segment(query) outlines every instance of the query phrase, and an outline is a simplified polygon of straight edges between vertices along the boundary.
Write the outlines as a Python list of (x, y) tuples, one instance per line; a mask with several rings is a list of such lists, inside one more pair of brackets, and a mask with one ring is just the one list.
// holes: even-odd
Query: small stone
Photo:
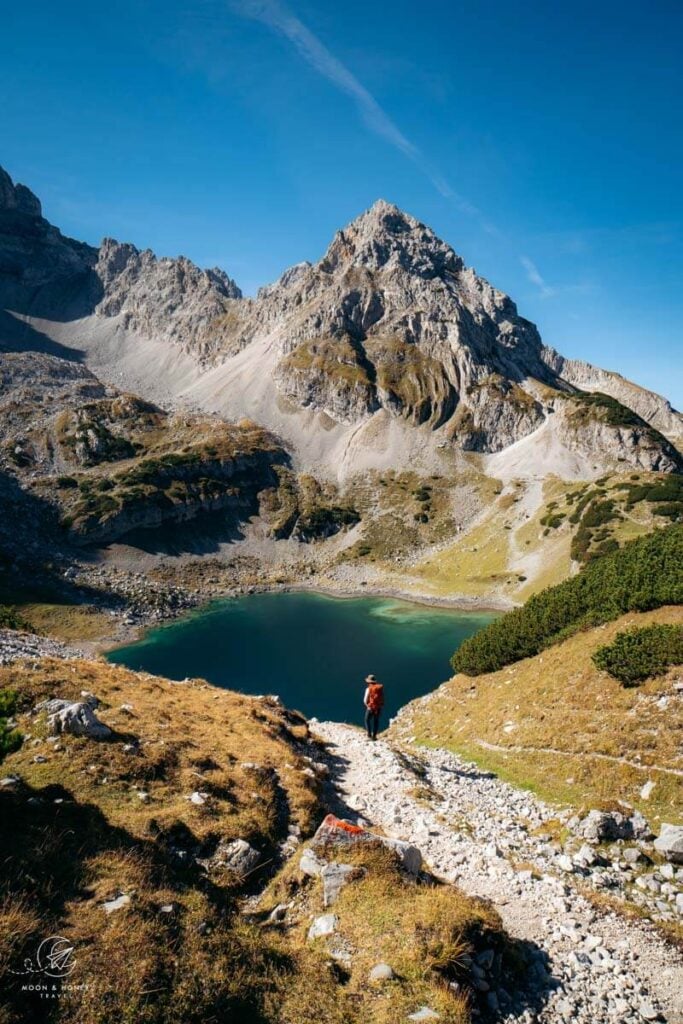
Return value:
[(326, 914), (315, 918), (308, 931), (308, 939), (312, 940), (330, 935), (335, 932), (337, 925), (337, 917), (333, 914)]
[(654, 840), (654, 846), (657, 851), (663, 854), (668, 861), (676, 863), (683, 863), (683, 826), (664, 823), (661, 827), (660, 835)]
[(648, 800), (652, 793), (655, 786), (655, 782), (649, 779), (643, 786), (640, 791), (640, 797), (644, 800)]
[(642, 851), (636, 847), (629, 847), (622, 852), (623, 860), (628, 864), (634, 865), (643, 859)]
[(318, 858), (314, 852), (308, 847), (302, 854), (299, 864), (299, 867), (302, 872), (310, 877), (319, 877), (323, 869), (326, 865), (326, 862)]
[(640, 1014), (643, 1019), (650, 1021), (655, 1021), (660, 1017), (659, 1013), (650, 1001), (645, 1001), (640, 1004), (639, 1009)]
[(476, 956), (476, 963), (485, 970), (490, 970), (494, 960), (495, 955), (493, 949), (485, 949)]
[(574, 867), (572, 859), (567, 855), (560, 855), (557, 860), (557, 863), (560, 869), (566, 872), (572, 872)]
[(251, 872), (259, 863), (261, 859), (261, 853), (243, 839), (239, 838), (231, 841), (221, 840), (211, 860), (212, 865), (224, 867), (238, 875), (245, 876)]
[(372, 967), (369, 973), (369, 980), (375, 982), (388, 981), (394, 979), (395, 974), (391, 966), (386, 963), (378, 963)]
[(167, 904), (161, 905), (158, 912), (166, 915), (174, 915), (178, 910), (180, 906), (176, 903), (172, 902)]
[(199, 791), (195, 791), (190, 795), (189, 800), (192, 803), (199, 806), (204, 805), (207, 801), (208, 795)]
[(593, 865), (597, 862), (598, 858), (594, 850), (586, 844), (584, 844), (575, 856), (574, 860), (580, 865), (585, 867), (589, 867)]
[(331, 906), (337, 899), (341, 890), (350, 880), (356, 869), (352, 865), (337, 863), (331, 863), (326, 865), (322, 868), (321, 875), (323, 883), (323, 904), (325, 908)]
[(268, 921), (274, 923), (282, 921), (286, 917), (287, 911), (289, 908), (289, 904), (281, 903), (276, 906), (269, 914)]
[(440, 1019), (440, 1015), (430, 1008), (426, 1006), (424, 1006), (408, 1016), (408, 1020), (416, 1022), (429, 1021)]
[(129, 895), (125, 894), (120, 894), (119, 896), (111, 900), (104, 902), (103, 906), (106, 913), (109, 914), (123, 908), (131, 903), (131, 899)]
[(34, 756), (33, 761), (35, 763), (46, 763), (48, 759), (48, 758), (43, 755), (38, 754)]

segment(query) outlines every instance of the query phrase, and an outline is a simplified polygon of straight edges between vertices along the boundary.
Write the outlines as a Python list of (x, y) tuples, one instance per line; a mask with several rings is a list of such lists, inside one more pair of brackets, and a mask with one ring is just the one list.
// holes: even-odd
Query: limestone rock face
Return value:
[(203, 270), (184, 257), (159, 259), (149, 250), (141, 251), (129, 244), (123, 244), (108, 238), (102, 242), (94, 269), (102, 288), (102, 297), (94, 310), (100, 316), (119, 317), (123, 327), (145, 335), (160, 336), (184, 348), (192, 349), (198, 357), (202, 358), (211, 347), (206, 334), (226, 313), (232, 300), (241, 299), (241, 292), (234, 282), (220, 269)]
[(663, 435), (633, 411), (629, 417), (625, 406), (608, 405), (599, 394), (592, 393), (585, 398), (580, 395), (564, 398), (554, 403), (555, 429), (568, 448), (587, 459), (594, 458), (604, 460), (606, 456), (612, 463), (622, 463), (643, 470), (669, 473), (682, 471), (683, 459), (672, 443)]
[(611, 396), (636, 413), (648, 424), (679, 445), (683, 438), (683, 418), (664, 397), (640, 387), (616, 373), (598, 368), (584, 361), (567, 359), (551, 348), (543, 348), (543, 358), (547, 365), (572, 386), (587, 392), (601, 392)]
[[(595, 429), (565, 429), (561, 417), (551, 418), (581, 386), (575, 368), (543, 345), (535, 326), (520, 316), (512, 299), (487, 283), (425, 225), (382, 200), (338, 233), (318, 264), (298, 263), (252, 300), (243, 300), (223, 319), (213, 348), (214, 374), (226, 395), (229, 381), (235, 392), (248, 391), (265, 416), (273, 415), (273, 400), (264, 397), (271, 382), (287, 404), (288, 415), (318, 413), (339, 425), (361, 426), (379, 414), (444, 434), (437, 443), (469, 451), (497, 453), (548, 423), (576, 455), (610, 465), (623, 461), (638, 468), (671, 471), (680, 463), (677, 455), (658, 432), (660, 420), (674, 436), (680, 417), (671, 409), (668, 417), (654, 415), (664, 401), (655, 396), (635, 402), (644, 414), (639, 422), (619, 430), (605, 418)], [(585, 378), (596, 389), (614, 376), (598, 370)], [(616, 400), (641, 393), (626, 382)], [(277, 431), (283, 421), (266, 424)]]
[(21, 184), (14, 185), (10, 176), (0, 167), (0, 211), (15, 210), (19, 213), (34, 217), (42, 217), (42, 211), (39, 199), (25, 186)]
[(43, 217), (40, 201), (26, 186), (13, 183), (9, 175), (0, 166), (0, 309), (9, 309), (23, 314), (34, 312), (38, 316), (63, 315), (65, 310), (76, 316), (81, 314), (83, 297), (91, 295), (93, 284), (90, 273), (96, 258), (96, 250), (89, 246), (65, 237)]
[(212, 349), (211, 337), (221, 338), (221, 319), (229, 312), (232, 301), (242, 298), (240, 289), (221, 269), (202, 270), (186, 258), (158, 259), (152, 252), (106, 238), (98, 249), (65, 237), (43, 217), (40, 202), (27, 187), (13, 183), (9, 175), (0, 167), (0, 306), (20, 314), (53, 320), (78, 319), (88, 315), (116, 319), (116, 328), (138, 332), (144, 336), (161, 338), (184, 349), (191, 349), (199, 360)]
[[(511, 298), (488, 283), (428, 227), (384, 200), (376, 203), (336, 235), (320, 261), (296, 263), (253, 299), (243, 297), (235, 282), (221, 269), (202, 270), (186, 258), (158, 258), (150, 251), (106, 238), (98, 249), (65, 237), (43, 217), (39, 199), (0, 170), (0, 344), (85, 359), (103, 381), (126, 385), (142, 397), (167, 404), (181, 399), (231, 420), (249, 419), (275, 433), (306, 470), (343, 478), (360, 460), (369, 468), (401, 467), (417, 453), (425, 467), (440, 459), (437, 448), (494, 454), (543, 432), (541, 447), (555, 463), (558, 447), (571, 452), (574, 463), (597, 474), (626, 466), (668, 472), (681, 468), (680, 457), (662, 435), (675, 442), (683, 436), (683, 419), (664, 399), (606, 371), (563, 357), (543, 343), (535, 326), (519, 314)], [(573, 415), (572, 398), (597, 391), (634, 412), (635, 418)]]
[[(415, 425), (427, 424), (435, 430), (452, 418), (459, 405), (479, 407), (484, 393), (469, 394), (493, 378), (520, 380), (530, 375), (550, 383), (555, 377), (540, 357), (542, 342), (534, 326), (517, 315), (515, 303), (464, 266), (462, 259), (426, 226), (382, 200), (335, 236), (324, 257), (316, 264), (299, 264), (266, 290), (244, 312), (229, 342), (228, 351), (240, 351), (265, 335), (274, 336), (278, 352), (273, 377), (280, 392), (298, 406), (324, 412), (336, 421), (357, 422), (382, 409)], [(503, 410), (482, 416), (486, 427), (475, 424), (476, 440), (470, 445), (492, 451), (532, 430), (542, 418), (532, 399), (520, 414), (514, 394), (509, 418)], [(509, 391), (498, 387), (495, 402), (505, 408)]]

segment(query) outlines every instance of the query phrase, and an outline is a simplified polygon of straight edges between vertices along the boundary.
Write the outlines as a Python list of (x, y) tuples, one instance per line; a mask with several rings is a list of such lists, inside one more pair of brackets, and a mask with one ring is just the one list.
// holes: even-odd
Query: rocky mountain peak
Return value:
[(15, 211), (33, 217), (42, 217), (41, 203), (31, 190), (22, 184), (14, 184), (10, 175), (0, 166), (0, 211)]
[[(336, 234), (320, 262), (296, 264), (252, 299), (245, 299), (224, 270), (203, 270), (184, 257), (170, 259), (106, 238), (98, 250), (67, 238), (40, 216), (40, 204), (31, 192), (0, 171), (0, 308), (20, 314), (21, 321), (6, 317), (6, 340), (25, 332), (25, 317), (35, 317), (41, 332), (51, 332), (74, 348), (101, 353), (110, 345), (106, 358), (117, 381), (121, 379), (122, 352), (128, 352), (135, 383), (148, 397), (167, 393), (154, 356), (146, 366), (143, 352), (161, 353), (170, 368), (168, 385), (194, 400), (235, 420), (247, 417), (267, 427), (319, 464), (347, 430), (361, 450), (365, 431), (378, 459), (401, 461), (409, 450), (390, 447), (406, 425), (440, 432), (434, 441), (426, 441), (426, 431), (413, 443), (438, 450), (497, 452), (547, 426), (545, 433), (583, 450), (587, 466), (602, 465), (601, 450), (633, 465), (669, 471), (680, 462), (653, 428), (679, 438), (682, 418), (662, 399), (604, 371), (570, 362), (544, 346), (536, 327), (518, 314), (513, 301), (482, 278), (424, 223), (381, 199)], [(575, 399), (576, 390), (609, 393), (641, 417), (637, 422), (607, 406)], [(318, 424), (331, 435), (327, 445)]]
[(445, 273), (456, 274), (464, 268), (463, 260), (428, 227), (387, 201), (380, 199), (345, 228), (337, 233), (319, 266), (322, 271), (333, 274), (350, 266), (363, 267), (372, 271), (387, 268), (398, 268), (425, 278), (442, 277)]

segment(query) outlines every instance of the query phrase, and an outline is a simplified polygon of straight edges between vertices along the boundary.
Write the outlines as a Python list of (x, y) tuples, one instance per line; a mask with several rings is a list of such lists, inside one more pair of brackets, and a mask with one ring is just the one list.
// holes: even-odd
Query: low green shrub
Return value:
[(8, 720), (16, 709), (18, 698), (17, 692), (7, 689), (0, 689), (0, 763), (6, 755), (18, 749), (22, 742), (22, 735), (12, 726), (8, 725)]
[(612, 643), (599, 647), (591, 657), (597, 668), (604, 670), (627, 686), (633, 686), (648, 678), (662, 674), (671, 666), (683, 664), (683, 625), (655, 624), (618, 633)]
[(11, 606), (0, 605), (0, 628), (6, 629), (25, 630), (31, 630), (31, 624)]
[(609, 621), (629, 611), (645, 611), (667, 604), (683, 604), (683, 526), (673, 525), (629, 542), (619, 549), (590, 561), (579, 574), (530, 598), (525, 605), (506, 614), (466, 640), (454, 654), (451, 663), (455, 671), (473, 675), (495, 671), (510, 663), (533, 655), (583, 628)]

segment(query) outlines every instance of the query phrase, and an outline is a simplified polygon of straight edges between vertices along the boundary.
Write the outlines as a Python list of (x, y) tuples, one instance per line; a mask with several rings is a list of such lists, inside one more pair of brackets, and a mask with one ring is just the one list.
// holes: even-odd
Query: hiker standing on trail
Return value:
[(369, 674), (365, 681), (367, 685), (364, 696), (364, 704), (366, 709), (365, 716), (365, 725), (368, 736), (371, 740), (376, 740), (378, 731), (380, 714), (384, 704), (384, 694), (383, 685), (379, 683), (373, 674)]

